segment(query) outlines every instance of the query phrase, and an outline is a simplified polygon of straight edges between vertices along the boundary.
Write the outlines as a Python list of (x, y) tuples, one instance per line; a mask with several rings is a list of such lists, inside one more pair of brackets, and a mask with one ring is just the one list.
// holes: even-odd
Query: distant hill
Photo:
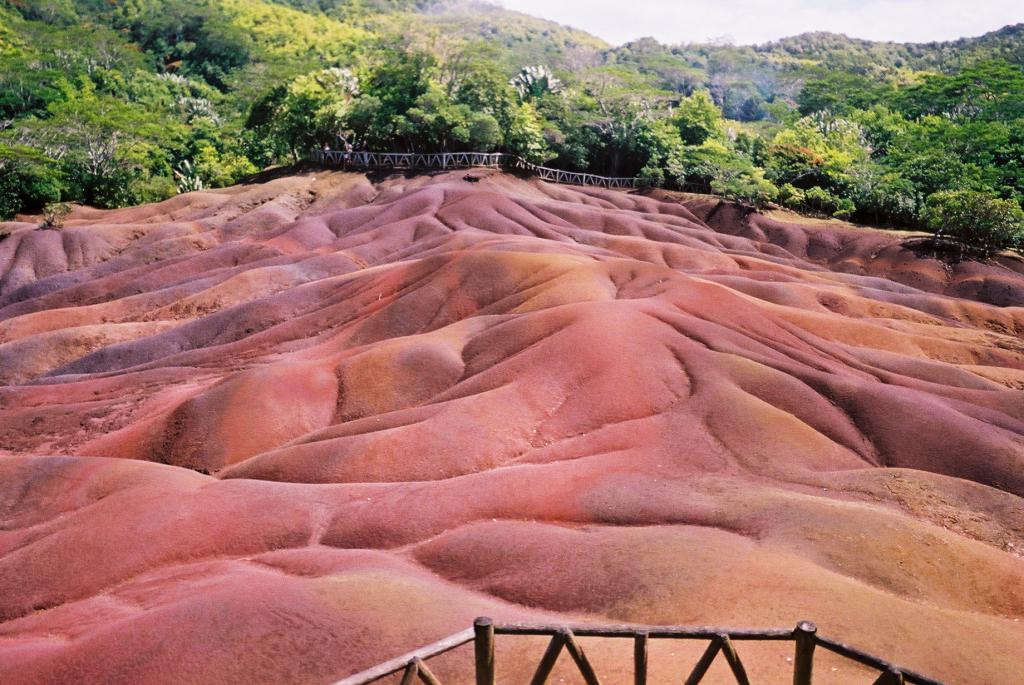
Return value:
[(913, 72), (926, 71), (951, 72), (983, 59), (1001, 59), (1024, 66), (1024, 27), (1023, 23), (1005, 27), (981, 36), (944, 42), (908, 43), (869, 41), (829, 32), (807, 33), (759, 45), (749, 46), (691, 43), (672, 46), (644, 38), (607, 51), (602, 60), (605, 65), (614, 65), (643, 76), (648, 87), (687, 93), (697, 88), (709, 88), (731, 118), (750, 119), (749, 112), (743, 111), (743, 104), (752, 98), (756, 103), (772, 101), (777, 96), (794, 99), (805, 80), (836, 71), (850, 71), (888, 80), (906, 80)]
[[(71, 56), (100, 52), (150, 53), (150, 71), (196, 72), (221, 90), (249, 91), (254, 75), (260, 80), (297, 74), (319, 65), (343, 62), (376, 41), (412, 36), (487, 41), (496, 59), (510, 74), (526, 64), (543, 64), (587, 78), (609, 81), (649, 93), (683, 93), (707, 87), (730, 118), (749, 119), (758, 108), (744, 102), (770, 102), (778, 96), (793, 99), (804, 81), (832, 70), (852, 70), (892, 79), (913, 71), (950, 71), (984, 58), (997, 58), (1024, 65), (1024, 24), (1008, 26), (981, 36), (945, 42), (907, 44), (861, 40), (834, 33), (807, 33), (760, 45), (745, 46), (693, 43), (668, 46), (646, 37), (615, 48), (583, 31), (482, 2), (459, 0), (201, 0), (197, 2), (141, 0), (131, 3), (111, 3), (104, 0), (0, 0), (0, 56), (22, 51), (37, 60), (56, 50), (70, 32)], [(195, 43), (189, 55), (175, 48)], [(214, 66), (194, 62), (210, 58)]]

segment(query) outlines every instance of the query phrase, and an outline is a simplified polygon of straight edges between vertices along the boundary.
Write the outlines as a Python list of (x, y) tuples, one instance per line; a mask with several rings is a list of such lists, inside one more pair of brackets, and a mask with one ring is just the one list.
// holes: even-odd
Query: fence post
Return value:
[(476, 685), (494, 685), (495, 676), (494, 669), (494, 627), (492, 619), (487, 617), (479, 617), (474, 621), (475, 647)]
[(807, 621), (800, 621), (793, 632), (796, 644), (794, 662), (793, 685), (811, 685), (812, 681), (813, 661), (813, 656), (816, 644), (816, 627), (814, 623)]
[(646, 685), (647, 681), (648, 659), (648, 644), (649, 634), (645, 631), (636, 633), (634, 647), (634, 685)]

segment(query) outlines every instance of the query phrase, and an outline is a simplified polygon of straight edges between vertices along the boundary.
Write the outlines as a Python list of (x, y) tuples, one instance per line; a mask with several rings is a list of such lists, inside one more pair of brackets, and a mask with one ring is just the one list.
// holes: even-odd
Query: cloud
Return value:
[(809, 31), (830, 31), (867, 39), (924, 42), (979, 35), (1006, 25), (1024, 21), (1024, 7), (1019, 0), (878, 0), (694, 0), (556, 0), (499, 0), (505, 7), (581, 28), (616, 44), (650, 35), (665, 43), (696, 42), (725, 38), (741, 44), (764, 42)]

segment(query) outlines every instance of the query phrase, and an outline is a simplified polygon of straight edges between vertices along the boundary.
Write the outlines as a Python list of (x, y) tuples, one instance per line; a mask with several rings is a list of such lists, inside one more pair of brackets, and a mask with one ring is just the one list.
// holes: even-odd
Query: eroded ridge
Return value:
[[(318, 172), (117, 211), (76, 210), (62, 232), (16, 223), (0, 246), (0, 629), (0, 669), (16, 682), (328, 682), (459, 630), (482, 613), (509, 622), (786, 625), (812, 615), (824, 632), (951, 683), (1010, 683), (1024, 656), (1024, 267), (1016, 257), (951, 265), (904, 246), (904, 236), (832, 223), (800, 223), (702, 199), (556, 186), (478, 170), (479, 183), (463, 181), (466, 172), (372, 181), (359, 174)], [(793, 667), (770, 649), (747, 666), (752, 680), (783, 680)], [(629, 678), (614, 650), (595, 645), (586, 652), (608, 680)], [(678, 676), (671, 665), (698, 652), (651, 654), (651, 683)], [(831, 683), (863, 682), (867, 672), (841, 662), (825, 665)], [(501, 656), (504, 664), (534, 661), (538, 646), (527, 640)], [(449, 683), (470, 670), (454, 656), (431, 667)], [(732, 677), (715, 665), (708, 683)]]

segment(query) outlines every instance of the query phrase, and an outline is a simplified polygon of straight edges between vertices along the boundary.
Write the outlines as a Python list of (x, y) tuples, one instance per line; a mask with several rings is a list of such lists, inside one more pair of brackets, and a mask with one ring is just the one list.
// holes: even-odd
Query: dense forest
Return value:
[(107, 208), (160, 200), (179, 192), (232, 185), (270, 165), (297, 161), (308, 149), (325, 145), (401, 151), (505, 151), (548, 165), (615, 176), (639, 176), (652, 186), (702, 190), (758, 205), (773, 202), (802, 212), (888, 225), (944, 230), (971, 223), (975, 243), (989, 247), (1012, 245), (1024, 236), (1024, 25), (1011, 26), (978, 38), (931, 44), (872, 43), (832, 34), (807, 34), (759, 46), (697, 45), (666, 46), (647, 38), (617, 48), (579, 31), (484, 4), (412, 0), (0, 0), (0, 218), (71, 200)]

